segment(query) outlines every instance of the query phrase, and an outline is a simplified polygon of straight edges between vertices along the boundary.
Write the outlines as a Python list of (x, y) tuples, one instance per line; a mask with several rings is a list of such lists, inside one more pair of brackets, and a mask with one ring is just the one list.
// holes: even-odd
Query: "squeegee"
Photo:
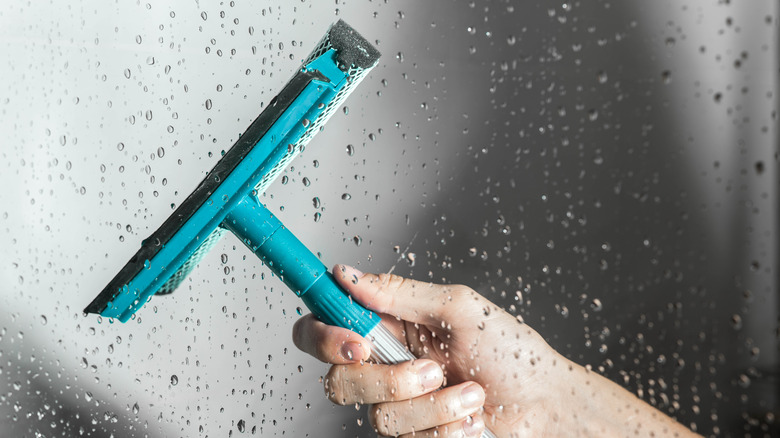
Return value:
[[(154, 295), (169, 294), (177, 288), (226, 231), (231, 231), (276, 275), (300, 298), (314, 315), (324, 323), (349, 329), (368, 339), (372, 345), (372, 358), (378, 362), (391, 364), (416, 359), (388, 330), (377, 315), (351, 300), (322, 262), (304, 245), (260, 202), (258, 198), (315, 135), (378, 61), (380, 53), (344, 21), (340, 20), (333, 25), (294, 75), (187, 198), (155, 232), (141, 243), (141, 247), (84, 311), (127, 322)], [(487, 430), (483, 437), (493, 437)]]

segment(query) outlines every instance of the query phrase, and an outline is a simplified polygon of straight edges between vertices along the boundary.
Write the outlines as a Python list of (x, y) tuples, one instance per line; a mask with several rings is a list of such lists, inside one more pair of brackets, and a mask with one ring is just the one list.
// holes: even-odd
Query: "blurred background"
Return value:
[(780, 410), (780, 297), (778, 293), (778, 1), (673, 2), (359, 1), (104, 2), (84, 0), (65, 3), (6, 1), (0, 12), (0, 335), (0, 436), (162, 437), (167, 436), (375, 436), (361, 408), (331, 406), (319, 380), (328, 368), (295, 349), (290, 334), (302, 303), (232, 236), (225, 236), (174, 295), (155, 298), (125, 325), (81, 313), (84, 308), (203, 177), (294, 72), (331, 23), (342, 17), (382, 51), (381, 62), (262, 200), (327, 264), (350, 263), (365, 271), (394, 273), (422, 280), (468, 284), (539, 331), (557, 349), (580, 364), (587, 364), (705, 436), (777, 436)]

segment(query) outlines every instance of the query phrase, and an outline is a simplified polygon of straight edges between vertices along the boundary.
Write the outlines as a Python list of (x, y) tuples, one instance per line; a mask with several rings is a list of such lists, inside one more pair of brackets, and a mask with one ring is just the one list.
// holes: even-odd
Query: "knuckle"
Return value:
[(474, 299), (479, 300), (481, 296), (470, 287), (462, 285), (450, 285), (447, 291), (447, 298), (450, 305), (442, 306), (442, 316), (448, 319), (461, 320), (465, 318), (471, 318), (480, 316), (482, 305), (474, 305)]
[(391, 290), (401, 288), (407, 280), (403, 277), (392, 274), (382, 273), (377, 275), (378, 287)]
[(397, 372), (390, 372), (386, 380), (387, 383), (386, 392), (383, 396), (386, 400), (394, 400), (403, 395), (402, 386), (401, 388), (402, 379), (400, 379)]
[(471, 288), (467, 286), (459, 284), (450, 286), (451, 294), (454, 300), (467, 300), (471, 298), (476, 292)]
[(395, 300), (396, 296), (395, 292), (405, 287), (411, 281), (403, 277), (392, 274), (383, 273), (377, 275), (377, 288), (384, 294), (378, 294), (375, 298), (374, 306), (377, 311), (384, 313), (395, 307)]

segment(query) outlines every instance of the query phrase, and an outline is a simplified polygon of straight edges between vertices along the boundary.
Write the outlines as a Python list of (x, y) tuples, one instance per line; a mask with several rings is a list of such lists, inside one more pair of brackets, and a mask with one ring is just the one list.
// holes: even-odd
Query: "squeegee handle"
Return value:
[[(381, 323), (381, 319), (374, 313), (351, 299), (320, 260), (283, 225), (271, 212), (252, 196), (246, 196), (228, 215), (222, 225), (237, 235), (266, 265), (276, 275), (293, 291), (300, 297), (312, 313), (325, 324), (346, 328), (359, 334), (371, 342), (372, 357), (379, 363), (394, 364), (417, 358)], [(482, 434), (482, 438), (496, 438), (487, 428)]]
[(266, 208), (252, 196), (246, 196), (228, 215), (223, 225), (239, 237), (265, 264), (275, 274), (294, 292), (301, 298), (314, 315), (327, 324), (346, 328), (365, 336), (380, 322), (380, 318), (374, 313), (354, 301), (342, 290), (324, 264), (302, 243)]

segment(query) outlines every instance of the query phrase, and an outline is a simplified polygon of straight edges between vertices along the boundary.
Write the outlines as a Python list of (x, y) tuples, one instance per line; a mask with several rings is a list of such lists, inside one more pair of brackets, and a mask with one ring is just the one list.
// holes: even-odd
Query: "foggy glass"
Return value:
[(289, 335), (303, 304), (233, 236), (225, 236), (173, 295), (154, 298), (126, 325), (81, 311), (186, 196), (286, 82), (332, 22), (342, 17), (382, 51), (381, 61), (310, 145), (260, 199), (328, 265), (347, 262), (366, 272), (388, 272), (434, 282), (467, 284), (538, 331), (562, 354), (597, 371), (704, 436), (767, 436), (778, 434), (780, 305), (778, 293), (778, 2), (512, 2), (310, 1), (292, 2), (8, 2), (0, 11), (0, 131), (4, 136), (0, 150), (0, 436), (18, 436), (375, 436), (362, 411), (330, 404), (319, 380), (328, 367), (294, 348)]

